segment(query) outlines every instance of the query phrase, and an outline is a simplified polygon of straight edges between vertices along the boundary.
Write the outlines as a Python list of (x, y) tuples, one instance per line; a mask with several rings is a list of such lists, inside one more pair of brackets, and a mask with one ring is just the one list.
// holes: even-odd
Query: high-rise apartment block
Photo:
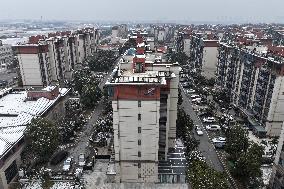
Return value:
[(160, 160), (167, 160), (168, 148), (175, 148), (176, 136), (176, 126), (177, 112), (178, 90), (179, 74), (180, 68), (178, 64), (166, 62), (162, 54), (150, 51), (150, 45), (147, 45), (147, 33), (137, 32), (133, 32), (130, 37), (136, 39), (137, 48), (127, 50), (112, 74), (112, 78), (106, 83), (108, 87), (110, 96), (112, 101), (113, 115), (114, 141), (116, 176), (116, 182), (159, 182), (159, 174), (158, 165)]
[(95, 29), (91, 28), (80, 30), (74, 32), (62, 32), (52, 33), (47, 36), (33, 36), (29, 38), (29, 43), (21, 45), (16, 45), (15, 47), (19, 62), (20, 69), (23, 83), (24, 86), (45, 86), (55, 82), (61, 83), (72, 78), (72, 74), (75, 69), (77, 65), (81, 63), (96, 50), (97, 45), (99, 36), (98, 30), (94, 30)]

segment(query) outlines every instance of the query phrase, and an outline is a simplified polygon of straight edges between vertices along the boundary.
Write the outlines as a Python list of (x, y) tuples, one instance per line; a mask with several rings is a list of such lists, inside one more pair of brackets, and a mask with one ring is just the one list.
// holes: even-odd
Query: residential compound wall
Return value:
[(178, 91), (179, 74), (180, 68), (178, 64), (154, 62), (157, 57), (150, 51), (146, 51), (148, 46), (146, 44), (147, 39), (142, 37), (138, 31), (137, 36), (137, 48), (128, 50), (125, 55), (120, 61), (112, 74), (112, 78), (106, 83), (108, 87), (110, 96), (112, 100), (113, 117), (114, 140), (116, 179), (117, 182), (159, 182), (158, 173), (158, 166), (159, 160), (166, 160), (168, 149), (175, 147)]
[(52, 33), (47, 36), (34, 36), (29, 38), (29, 43), (22, 45), (16, 45), (15, 48), (18, 57), (21, 75), (24, 86), (44, 86), (48, 85), (52, 83), (62, 83), (66, 80), (71, 80), (73, 72), (79, 64), (83, 62), (86, 58), (96, 51), (99, 35), (98, 30), (94, 30), (95, 29), (91, 28), (80, 30), (72, 33), (70, 32)]

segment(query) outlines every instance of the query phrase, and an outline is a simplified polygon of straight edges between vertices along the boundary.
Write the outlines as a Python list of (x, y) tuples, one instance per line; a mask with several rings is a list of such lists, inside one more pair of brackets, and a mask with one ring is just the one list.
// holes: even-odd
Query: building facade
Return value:
[(192, 67), (199, 73), (201, 74), (208, 79), (213, 78), (215, 78), (217, 68), (218, 56), (218, 52), (219, 40), (208, 39), (204, 39), (202, 34), (196, 34), (191, 37), (190, 55), (190, 59), (192, 63)]
[(3, 45), (1, 39), (0, 42), (0, 71), (1, 69), (6, 70), (8, 65), (11, 63), (12, 63), (13, 59), (13, 54), (11, 45)]
[(0, 189), (8, 189), (10, 184), (18, 174), (19, 168), (21, 164), (21, 153), (25, 145), (24, 134), (27, 124), (29, 124), (32, 119), (36, 117), (44, 117), (53, 122), (58, 121), (65, 113), (65, 108), (64, 104), (70, 90), (65, 88), (51, 87), (46, 87), (46, 88), (29, 91), (14, 91), (10, 90), (0, 94), (0, 104), (1, 108), (0, 113)]
[(243, 49), (223, 43), (220, 44), (219, 51), (219, 56), (216, 81), (218, 86), (227, 89), (231, 97), (231, 102), (243, 110), (255, 120), (260, 123), (258, 125), (264, 127), (268, 135), (273, 136), (279, 136), (281, 132), (282, 126), (284, 119), (283, 96), (284, 92), (283, 81), (283, 70), (284, 68), (282, 63), (283, 59), (281, 56), (276, 56), (271, 53), (262, 53), (267, 51), (272, 52), (274, 51), (271, 47), (267, 48), (263, 46), (254, 46)]
[(19, 62), (22, 79), (24, 86), (43, 86), (60, 83), (64, 85), (65, 81), (71, 81), (73, 73), (77, 66), (96, 51), (99, 35), (98, 31), (91, 28), (86, 28), (72, 33), (70, 32), (52, 33), (47, 36), (33, 36), (29, 38), (29, 43), (21, 45), (16, 45), (15, 47)]
[(136, 40), (137, 44), (136, 52), (132, 54), (128, 53), (127, 57), (122, 58), (112, 74), (112, 78), (106, 83), (109, 89), (109, 93), (112, 100), (113, 114), (114, 142), (116, 175), (116, 182), (159, 182), (158, 171), (159, 160), (167, 160), (168, 148), (175, 147), (178, 91), (179, 74), (180, 68), (178, 64), (166, 63), (154, 63), (155, 57), (146, 53), (147, 49), (146, 40), (138, 32)]

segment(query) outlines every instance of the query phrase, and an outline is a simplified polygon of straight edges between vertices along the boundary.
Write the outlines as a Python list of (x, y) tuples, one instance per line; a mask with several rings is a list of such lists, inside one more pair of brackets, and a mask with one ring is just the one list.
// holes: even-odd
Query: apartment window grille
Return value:
[(138, 143), (138, 145), (141, 145), (141, 140), (139, 138)]
[(141, 133), (141, 127), (138, 127), (138, 133)]
[(138, 120), (141, 120), (141, 114), (138, 114)]
[(142, 152), (138, 151), (138, 157), (141, 157), (141, 153)]

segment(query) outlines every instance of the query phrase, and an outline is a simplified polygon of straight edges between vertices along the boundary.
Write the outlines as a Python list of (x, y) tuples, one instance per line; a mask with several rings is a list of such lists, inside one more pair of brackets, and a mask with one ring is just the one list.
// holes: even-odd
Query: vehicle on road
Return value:
[(207, 125), (206, 128), (208, 131), (220, 131), (221, 129), (222, 128), (218, 125)]
[(196, 125), (195, 129), (198, 136), (202, 136), (203, 134), (203, 132), (200, 126), (198, 125)]
[(55, 154), (52, 158), (50, 162), (52, 166), (53, 165), (56, 165), (62, 161), (68, 156), (68, 152), (66, 151), (59, 151), (59, 152)]
[(206, 117), (208, 118), (203, 118), (203, 122), (207, 123), (211, 123), (216, 122), (215, 118), (213, 117)]
[(68, 157), (64, 162), (63, 167), (63, 171), (68, 172), (70, 171), (71, 166), (72, 162), (72, 158), (70, 157)]
[(191, 95), (191, 99), (201, 98), (200, 95)]
[(215, 147), (218, 148), (224, 148), (224, 147), (226, 143), (226, 138), (224, 137), (215, 137), (217, 138), (213, 138), (212, 141)]
[(81, 153), (79, 156), (78, 161), (79, 166), (85, 166), (86, 161), (85, 154)]

